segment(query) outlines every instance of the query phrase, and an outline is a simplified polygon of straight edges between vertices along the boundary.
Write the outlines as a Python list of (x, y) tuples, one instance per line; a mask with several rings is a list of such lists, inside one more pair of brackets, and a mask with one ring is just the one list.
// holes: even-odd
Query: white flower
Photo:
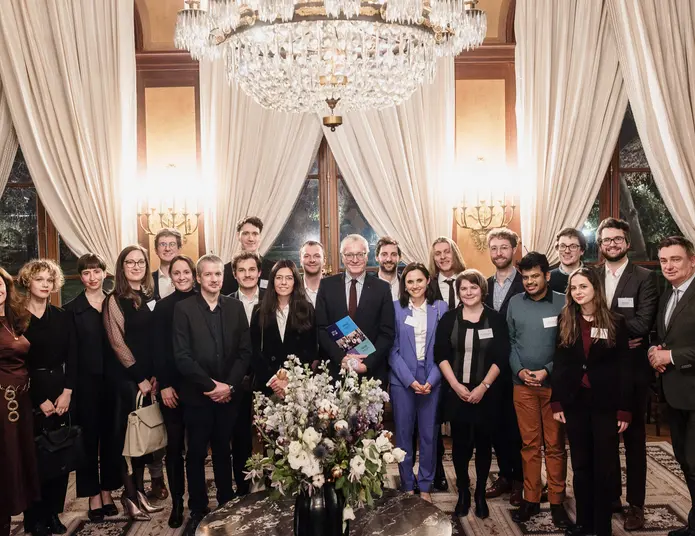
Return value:
[(298, 441), (292, 441), (289, 446), (289, 448), (288, 455), (296, 457), (302, 450), (302, 446), (300, 442)]
[(323, 486), (325, 482), (325, 480), (323, 474), (318, 474), (313, 476), (312, 481), (312, 485), (319, 488)]
[(317, 458), (313, 456), (308, 456), (307, 461), (302, 467), (302, 472), (308, 477), (313, 477), (317, 475), (322, 473), (322, 469), (320, 464)]
[(345, 521), (350, 520), (354, 520), (355, 518), (354, 512), (352, 507), (348, 505), (347, 504), (344, 508), (343, 513), (343, 518)]
[(308, 448), (313, 450), (321, 440), (321, 435), (312, 427), (308, 427), (304, 432), (302, 438), (303, 442), (307, 445)]
[(298, 455), (294, 456), (288, 456), (288, 461), (290, 465), (293, 470), (298, 470), (305, 466), (309, 461), (309, 456), (305, 451), (301, 451)]
[(333, 450), (335, 448), (335, 444), (332, 440), (328, 438), (324, 438), (322, 442), (329, 450)]
[(350, 460), (350, 469), (351, 469), (349, 477), (350, 481), (355, 481), (360, 479), (363, 475), (365, 471), (365, 460), (360, 456), (358, 455)]
[(406, 453), (405, 451), (399, 448), (395, 448), (392, 452), (396, 462), (400, 463), (404, 460)]
[(348, 429), (348, 423), (344, 420), (338, 420), (334, 425), (335, 430), (338, 431), (342, 430), (343, 429)]
[(388, 464), (393, 463), (395, 462), (395, 458), (392, 453), (388, 452), (387, 452), (383, 454), (383, 461)]
[(376, 445), (382, 453), (392, 450), (392, 445), (390, 441), (386, 435), (382, 434), (377, 437), (376, 441)]

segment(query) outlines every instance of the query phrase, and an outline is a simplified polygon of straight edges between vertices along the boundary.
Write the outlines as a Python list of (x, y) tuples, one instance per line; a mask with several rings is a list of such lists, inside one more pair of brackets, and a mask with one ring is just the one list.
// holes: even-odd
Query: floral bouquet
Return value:
[(391, 433), (383, 429), (382, 421), (384, 404), (389, 398), (387, 393), (381, 389), (379, 380), (360, 378), (354, 370), (341, 370), (341, 377), (337, 382), (332, 379), (325, 363), (321, 364), (317, 373), (313, 373), (307, 365), (302, 365), (296, 356), (289, 356), (282, 370), (277, 374), (287, 380), (284, 397), (268, 397), (259, 392), (254, 393), (255, 425), (263, 440), (266, 451), (265, 456), (255, 453), (247, 462), (247, 479), (258, 481), (269, 477), (272, 487), (271, 498), (305, 493), (311, 496), (319, 491), (327, 482), (332, 483), (344, 499), (343, 520), (354, 519), (354, 509), (365, 505), (372, 506), (375, 497), (381, 497), (386, 471), (386, 464), (403, 461), (405, 453), (402, 449), (394, 448), (390, 440)]

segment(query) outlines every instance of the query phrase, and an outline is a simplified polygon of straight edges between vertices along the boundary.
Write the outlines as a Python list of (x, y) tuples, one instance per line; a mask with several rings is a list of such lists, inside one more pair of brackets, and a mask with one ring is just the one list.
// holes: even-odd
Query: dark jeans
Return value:
[(174, 504), (183, 500), (183, 496), (185, 492), (185, 476), (184, 465), (185, 435), (184, 412), (180, 404), (175, 408), (169, 408), (160, 402), (160, 407), (167, 433), (166, 462), (166, 468), (170, 494)]
[(576, 403), (570, 408), (565, 409), (566, 425), (565, 429), (569, 441), (572, 468), (574, 475), (573, 481), (577, 515), (576, 520), (578, 524), (583, 525), (587, 532), (603, 536), (611, 536), (611, 502), (613, 498), (614, 482), (620, 467), (616, 465), (615, 453), (618, 449), (617, 416), (615, 412), (593, 410), (590, 406), (589, 394), (583, 388)]
[[(645, 422), (647, 405), (649, 394), (649, 385), (635, 385), (630, 408), (632, 415), (632, 421), (623, 434), (623, 441), (625, 449), (627, 485), (627, 502), (633, 506), (644, 507), (646, 492), (647, 458), (646, 453), (646, 429)], [(621, 498), (622, 490), (620, 471), (618, 471), (615, 485), (616, 489), (614, 500)], [(618, 452), (616, 460), (619, 468), (620, 460)]]
[(470, 480), (468, 472), (469, 463), (475, 450), (476, 485), (475, 490), (475, 495), (484, 495), (492, 459), (491, 435), (488, 425), (483, 423), (470, 423), (451, 421), (452, 445), (452, 457), (457, 479), (457, 486), (460, 491), (470, 486)]
[(695, 502), (695, 411), (691, 410), (680, 410), (668, 406), (669, 422), (673, 448), (675, 456), (681, 467), (689, 490), (691, 501), (691, 508), (688, 517), (688, 525), (691, 530), (695, 530), (695, 509), (693, 505)]
[(189, 508), (194, 514), (207, 510), (208, 498), (205, 477), (205, 463), (209, 445), (212, 452), (212, 460), (215, 482), (217, 489), (217, 500), (219, 507), (234, 498), (230, 443), (238, 409), (236, 400), (232, 399), (230, 403), (222, 404), (211, 402), (203, 406), (195, 406), (185, 405), (184, 410), (184, 420), (188, 442), (188, 449), (186, 457), (186, 467), (189, 495)]
[(501, 379), (505, 384), (500, 386), (501, 392), (499, 409), (500, 409), (499, 417), (495, 422), (491, 440), (497, 460), (499, 469), (499, 476), (510, 482), (524, 482), (521, 452), (522, 443), (513, 400), (513, 386), (510, 380)]
[(232, 454), (234, 478), (236, 483), (238, 494), (248, 494), (250, 487), (250, 482), (246, 480), (244, 474), (246, 461), (252, 454), (252, 439), (253, 435), (252, 424), (253, 394), (251, 391), (241, 391), (238, 407), (238, 416), (233, 430), (232, 443)]

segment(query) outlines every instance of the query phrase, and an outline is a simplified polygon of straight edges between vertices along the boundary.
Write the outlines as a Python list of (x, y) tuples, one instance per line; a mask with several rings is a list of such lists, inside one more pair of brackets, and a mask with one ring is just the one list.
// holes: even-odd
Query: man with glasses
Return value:
[[(503, 388), (500, 403), (500, 417), (495, 424), (492, 440), (499, 467), (499, 476), (486, 492), (486, 498), (496, 498), (506, 493), (510, 493), (509, 503), (517, 507), (521, 505), (523, 489), (523, 469), (521, 459), (521, 440), (513, 400), (513, 386), (509, 366), (500, 366), (501, 372), (497, 382)], [(513, 258), (516, 253), (519, 239), (516, 233), (506, 228), (498, 228), (490, 231), (487, 236), (488, 247), (490, 258), (496, 269), (496, 273), (488, 279), (488, 293), (486, 299), (486, 305), (501, 313), (506, 318), (508, 304), (512, 297), (524, 291), (522, 276), (513, 265)]]
[(169, 271), (171, 260), (179, 254), (182, 246), (182, 235), (178, 230), (171, 228), (162, 228), (156, 235), (154, 241), (156, 254), (160, 261), (160, 265), (158, 269), (153, 272), (154, 292), (154, 297), (156, 301), (162, 299), (173, 293), (175, 289)]
[(581, 259), (587, 247), (587, 241), (583, 234), (578, 230), (572, 227), (568, 227), (563, 229), (557, 234), (555, 247), (559, 254), (560, 260), (560, 265), (555, 269), (551, 271), (550, 286), (553, 291), (565, 294), (566, 291), (569, 275), (575, 270), (583, 266)]
[[(319, 345), (322, 358), (331, 360), (333, 373), (337, 375), (338, 368), (352, 368), (359, 373), (382, 380), (383, 387), (387, 386), (388, 356), (395, 337), (395, 313), (389, 284), (373, 276), (367, 276), (366, 269), (369, 249), (367, 240), (360, 235), (352, 234), (343, 239), (340, 246), (341, 259), (346, 272), (323, 279), (318, 291), (316, 303), (316, 317), (319, 333)], [(345, 317), (349, 316), (374, 345), (376, 351), (369, 355), (346, 354), (331, 337), (327, 328)]]
[[(596, 235), (604, 261), (606, 301), (611, 309), (625, 317), (630, 339), (634, 383), (632, 407), (632, 422), (623, 434), (626, 462), (628, 508), (625, 513), (624, 528), (629, 531), (642, 529), (644, 525), (644, 506), (646, 491), (646, 440), (645, 419), (650, 385), (654, 380), (654, 374), (648, 359), (649, 335), (655, 321), (658, 305), (658, 293), (656, 275), (653, 271), (633, 264), (627, 256), (630, 245), (630, 226), (626, 221), (608, 217), (600, 223)], [(614, 510), (620, 512), (622, 508), (621, 502), (622, 486), (620, 480), (615, 483)]]

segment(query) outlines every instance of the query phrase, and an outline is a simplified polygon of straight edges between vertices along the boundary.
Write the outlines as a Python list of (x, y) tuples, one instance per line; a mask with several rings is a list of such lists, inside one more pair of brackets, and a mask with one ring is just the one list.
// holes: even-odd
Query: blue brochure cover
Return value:
[(339, 321), (331, 325), (327, 328), (329, 334), (339, 347), (349, 354), (355, 354), (368, 355), (375, 352), (375, 348), (371, 341), (366, 336), (358, 327), (350, 317), (348, 315)]

